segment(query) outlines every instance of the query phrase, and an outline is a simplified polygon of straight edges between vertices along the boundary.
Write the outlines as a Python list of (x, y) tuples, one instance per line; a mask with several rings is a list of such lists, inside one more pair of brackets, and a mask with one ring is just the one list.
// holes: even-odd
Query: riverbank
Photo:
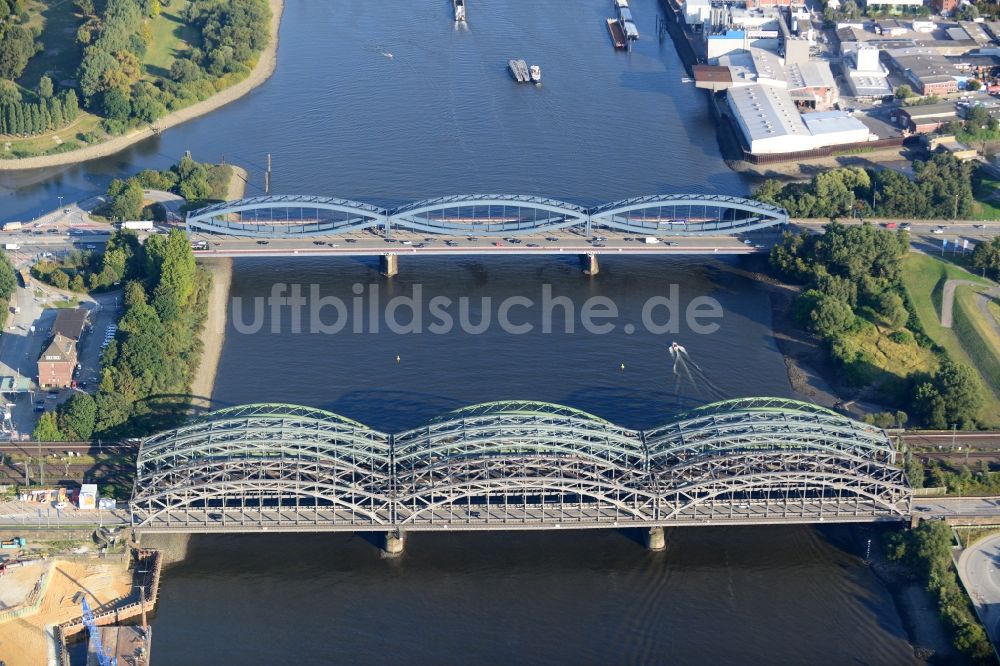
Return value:
[[(201, 359), (191, 386), (194, 407), (201, 409), (211, 408), (211, 398), (220, 359), (225, 340), (225, 334), (228, 317), (228, 299), (232, 276), (232, 260), (227, 258), (199, 259), (199, 264), (208, 272), (211, 282), (206, 320), (201, 332), (202, 350)], [(231, 164), (233, 172), (227, 191), (227, 200), (235, 200), (244, 196), (249, 173), (241, 167)]]
[(0, 159), (0, 171), (8, 171), (46, 168), (89, 161), (112, 155), (136, 143), (152, 137), (170, 128), (213, 111), (242, 97), (266, 81), (276, 69), (279, 27), (285, 0), (268, 0), (272, 15), (270, 28), (271, 38), (269, 45), (262, 51), (255, 67), (245, 79), (202, 101), (169, 114), (146, 128), (134, 130), (123, 136), (116, 137), (104, 142), (64, 153), (19, 159)]

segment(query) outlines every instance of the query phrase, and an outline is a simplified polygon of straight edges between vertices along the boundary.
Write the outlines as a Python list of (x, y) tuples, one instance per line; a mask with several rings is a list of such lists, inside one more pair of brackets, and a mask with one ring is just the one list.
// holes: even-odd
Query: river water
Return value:
[[(530, 534), (411, 535), (404, 556), (387, 561), (367, 536), (193, 537), (188, 559), (165, 570), (154, 626), (154, 656), (161, 664), (268, 663), (759, 663), (912, 663), (912, 652), (891, 597), (858, 557), (868, 533), (860, 528), (673, 529), (667, 553), (649, 554), (634, 533), (614, 531)], [(749, 184), (723, 164), (704, 98), (688, 83), (670, 40), (656, 40), (656, 0), (631, 2), (642, 37), (631, 54), (613, 52), (606, 32), (607, 0), (471, 2), (468, 29), (455, 29), (447, 0), (383, 3), (286, 0), (277, 71), (269, 82), (239, 101), (105, 160), (60, 169), (0, 176), (0, 219), (22, 219), (55, 207), (55, 198), (93, 195), (113, 177), (171, 164), (188, 148), (200, 160), (228, 159), (250, 168), (249, 194), (260, 194), (266, 153), (274, 157), (273, 191), (349, 197), (388, 205), (443, 194), (481, 191), (541, 194), (584, 204), (658, 192), (746, 193)], [(234, 264), (231, 316), (213, 398), (219, 402), (280, 401), (325, 407), (383, 430), (405, 429), (462, 404), (510, 398), (555, 401), (584, 409), (631, 428), (662, 424), (681, 409), (733, 396), (792, 394), (783, 361), (771, 335), (771, 303), (735, 260), (608, 258), (595, 279), (584, 278), (574, 258), (402, 259), (400, 276), (384, 281), (370, 260), (245, 261)], [(386, 302), (419, 291), (424, 299), (470, 297), (476, 320), (513, 295), (532, 299), (512, 317), (534, 330), (512, 335), (495, 323), (482, 332), (396, 334), (387, 329)], [(291, 312), (264, 308), (257, 332), (246, 332), (258, 302), (278, 283), (350, 304), (360, 286), (366, 312), (378, 289), (378, 334), (368, 319), (355, 334), (352, 323), (336, 335), (295, 331)], [(611, 333), (582, 331), (578, 314), (593, 298), (605, 298), (618, 310)], [(699, 296), (715, 299), (723, 314), (714, 333), (700, 334), (683, 313)], [(544, 333), (543, 287), (569, 299), (576, 331), (567, 334), (562, 313)], [(513, 56), (542, 66), (541, 88), (514, 85), (504, 67)], [(676, 311), (658, 310), (657, 324), (673, 313), (673, 329), (653, 330), (642, 321), (649, 300), (671, 295), (676, 288)], [(665, 348), (677, 339), (690, 355), (675, 368)]]

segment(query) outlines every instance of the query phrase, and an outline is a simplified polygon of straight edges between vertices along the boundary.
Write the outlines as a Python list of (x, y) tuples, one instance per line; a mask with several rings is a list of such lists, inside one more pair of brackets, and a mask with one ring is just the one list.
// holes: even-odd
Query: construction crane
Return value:
[(87, 629), (90, 640), (95, 650), (97, 657), (99, 666), (117, 666), (117, 659), (109, 656), (105, 653), (98, 628), (95, 621), (94, 616), (84, 595), (81, 600), (83, 611), (83, 621)]

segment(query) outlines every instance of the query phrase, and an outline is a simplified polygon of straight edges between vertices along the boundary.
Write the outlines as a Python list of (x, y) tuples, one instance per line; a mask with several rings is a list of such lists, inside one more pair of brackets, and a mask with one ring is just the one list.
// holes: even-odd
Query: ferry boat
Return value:
[(540, 66), (536, 65), (531, 65), (530, 70), (530, 75), (531, 81), (537, 84), (541, 82), (541, 73)]
[(454, 12), (455, 22), (466, 22), (466, 13), (465, 0), (453, 0), (453, 4)]

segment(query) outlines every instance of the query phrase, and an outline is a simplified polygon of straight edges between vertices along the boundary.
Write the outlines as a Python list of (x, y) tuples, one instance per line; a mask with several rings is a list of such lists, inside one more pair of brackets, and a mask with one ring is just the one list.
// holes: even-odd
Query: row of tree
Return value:
[(109, 344), (103, 355), (101, 379), (96, 396), (81, 394), (64, 404), (54, 415), (40, 420), (34, 432), (34, 438), (55, 441), (72, 438), (106, 437), (143, 434), (175, 424), (185, 414), (190, 383), (200, 360), (201, 344), (198, 334), (207, 313), (207, 291), (210, 277), (197, 269), (188, 239), (183, 232), (176, 230), (167, 235), (150, 235), (142, 244), (132, 231), (118, 231), (112, 239), (111, 249), (103, 256), (103, 270), (121, 275), (126, 283), (123, 299), (124, 309), (116, 338)]
[(792, 217), (813, 218), (830, 218), (859, 216), (894, 217), (917, 219), (966, 219), (973, 213), (972, 164), (959, 161), (949, 153), (937, 153), (926, 160), (913, 162), (914, 175), (912, 179), (892, 169), (879, 170), (850, 167), (820, 172), (806, 183), (786, 183), (771, 179), (766, 180), (754, 193), (755, 199), (785, 208)]
[(211, 198), (223, 199), (232, 175), (232, 168), (227, 165), (215, 165), (200, 163), (185, 155), (180, 162), (169, 169), (160, 171), (148, 169), (126, 180), (116, 179), (111, 182), (107, 191), (108, 202), (104, 213), (113, 219), (122, 220), (156, 219), (157, 211), (155, 207), (146, 208), (143, 204), (143, 189), (170, 191), (182, 197), (190, 204), (199, 204)]
[[(840, 364), (845, 379), (863, 384), (871, 381), (870, 358), (854, 339), (865, 327), (878, 326), (878, 333), (900, 344), (917, 344), (917, 338), (908, 327), (911, 317), (902, 283), (902, 260), (909, 247), (908, 232), (881, 229), (869, 223), (847, 226), (834, 222), (828, 225), (824, 234), (787, 234), (771, 251), (771, 265), (781, 277), (806, 285), (794, 305), (794, 314), (799, 323), (826, 342), (832, 358)], [(932, 375), (914, 374), (906, 378), (904, 383), (885, 388), (884, 397), (904, 407), (912, 406), (912, 415), (926, 426), (940, 428), (956, 423), (964, 427), (975, 427), (983, 401), (984, 389), (972, 368), (945, 360)]]
[(75, 90), (69, 89), (57, 94), (53, 94), (51, 81), (44, 76), (41, 81), (48, 84), (40, 87), (42, 91), (48, 91), (40, 94), (37, 101), (23, 100), (20, 95), (12, 96), (0, 94), (0, 134), (24, 136), (43, 133), (52, 130), (56, 130), (76, 120), (79, 114), (78, 101)]

